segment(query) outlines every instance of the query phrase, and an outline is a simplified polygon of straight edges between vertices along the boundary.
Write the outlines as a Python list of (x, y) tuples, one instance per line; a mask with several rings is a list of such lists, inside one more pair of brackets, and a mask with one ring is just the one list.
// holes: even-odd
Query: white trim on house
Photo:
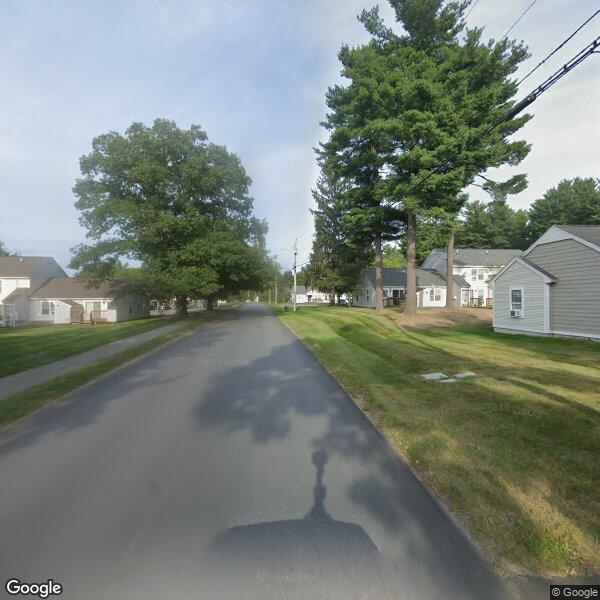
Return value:
[(544, 287), (544, 330), (547, 334), (550, 330), (550, 284), (546, 283)]
[(550, 337), (581, 338), (583, 339), (600, 340), (600, 334), (593, 334), (577, 332), (573, 332), (554, 330), (549, 330), (545, 332), (539, 331), (516, 328), (512, 328), (504, 326), (500, 327), (494, 327), (495, 332), (500, 333), (520, 334), (529, 336)]
[(524, 267), (537, 274), (542, 277), (545, 283), (552, 283), (557, 282), (555, 278), (548, 277), (548, 275), (535, 267), (527, 261), (522, 259), (521, 257), (515, 257), (493, 277), (490, 279), (490, 283), (494, 282), (498, 279), (517, 261)]
[(524, 251), (523, 256), (527, 256), (533, 249), (539, 245), (568, 239), (572, 239), (599, 252), (600, 252), (600, 246), (579, 237), (563, 229), (558, 225), (553, 225), (535, 242), (526, 250)]
[[(524, 286), (521, 284), (517, 285), (511, 285), (509, 289), (509, 314), (515, 311), (520, 311), (520, 314), (517, 316), (509, 315), (513, 318), (524, 318), (525, 314), (525, 295)], [(513, 291), (521, 291), (521, 308), (516, 310), (513, 306), (513, 302), (512, 295)]]

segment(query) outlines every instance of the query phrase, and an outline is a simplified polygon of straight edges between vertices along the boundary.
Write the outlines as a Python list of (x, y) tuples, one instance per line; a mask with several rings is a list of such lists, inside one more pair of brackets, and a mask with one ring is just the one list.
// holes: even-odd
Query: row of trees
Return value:
[(528, 210), (513, 210), (504, 200), (494, 201), (488, 204), (477, 201), (466, 203), (464, 211), (464, 221), (460, 223), (456, 233), (457, 243), (463, 246), (471, 247), (526, 248), (532, 243), (553, 224), (581, 224), (600, 225), (600, 180), (592, 178), (575, 178), (571, 180), (564, 180), (546, 192), (543, 197), (534, 201)]
[[(316, 232), (311, 267), (317, 280), (323, 265), (346, 264), (341, 246), (351, 246), (353, 266), (373, 255), (376, 272), (376, 308), (383, 310), (382, 266), (384, 244), (404, 239), (407, 264), (407, 313), (415, 313), (417, 241), (423, 221), (431, 220), (451, 230), (467, 198), (461, 190), (476, 182), (492, 194), (508, 194), (523, 188), (526, 179), (522, 174), (502, 183), (481, 176), (491, 167), (518, 164), (530, 150), (525, 141), (508, 141), (510, 137), (531, 118), (527, 115), (499, 122), (512, 106), (517, 87), (511, 76), (528, 53), (524, 46), (508, 39), (483, 41), (481, 29), (466, 29), (463, 16), (469, 2), (389, 0), (403, 33), (399, 34), (383, 22), (376, 8), (362, 13), (359, 18), (371, 35), (369, 43), (354, 48), (343, 46), (339, 54), (346, 83), (330, 87), (325, 98), (329, 111), (323, 123), (330, 136), (317, 152), (322, 174), (317, 196), (328, 196), (327, 207), (335, 207), (335, 229), (330, 223)], [(314, 224), (327, 223), (326, 209), (317, 202)], [(346, 271), (335, 268), (327, 276), (335, 289), (335, 277)], [(335, 244), (327, 238), (335, 230)], [(466, 150), (458, 152), (466, 141), (470, 142)]]
[(80, 159), (81, 178), (75, 183), (76, 206), (81, 213), (80, 222), (87, 230), (88, 243), (76, 246), (70, 266), (92, 284), (126, 276), (132, 288), (148, 297), (163, 300), (176, 298), (178, 313), (185, 314), (188, 299), (206, 298), (211, 309), (215, 299), (247, 290), (260, 290), (272, 280), (278, 268), (266, 249), (267, 223), (253, 216), (253, 201), (249, 194), (250, 180), (238, 157), (223, 146), (208, 142), (206, 133), (195, 124), (185, 131), (171, 121), (158, 118), (151, 127), (135, 122), (123, 134), (112, 132), (98, 136), (92, 142), (92, 152)]

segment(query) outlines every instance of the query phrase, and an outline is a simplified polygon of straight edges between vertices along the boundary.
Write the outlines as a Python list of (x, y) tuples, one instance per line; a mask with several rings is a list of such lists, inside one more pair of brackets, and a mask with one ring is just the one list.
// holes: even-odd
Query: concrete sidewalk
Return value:
[(182, 327), (185, 323), (177, 322), (156, 329), (103, 345), (93, 349), (58, 361), (16, 373), (0, 379), (0, 402), (11, 395), (47, 382), (55, 378), (108, 357)]

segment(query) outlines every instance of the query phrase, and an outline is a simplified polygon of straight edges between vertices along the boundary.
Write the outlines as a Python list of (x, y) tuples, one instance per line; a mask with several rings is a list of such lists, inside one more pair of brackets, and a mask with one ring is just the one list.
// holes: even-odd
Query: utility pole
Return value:
[(294, 254), (293, 277), (293, 307), (294, 313), (297, 309), (296, 297), (297, 283), (297, 238), (294, 243)]
[(277, 306), (278, 302), (278, 295), (277, 280), (277, 276), (275, 276), (275, 306)]
[(268, 303), (271, 304), (271, 290), (269, 287), (269, 298)]

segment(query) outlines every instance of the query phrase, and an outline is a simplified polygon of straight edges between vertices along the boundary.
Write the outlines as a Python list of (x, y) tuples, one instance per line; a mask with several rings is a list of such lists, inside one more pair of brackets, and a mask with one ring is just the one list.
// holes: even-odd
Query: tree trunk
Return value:
[(188, 315), (187, 304), (187, 297), (183, 296), (176, 296), (176, 312), (178, 316), (183, 317)]
[(378, 232), (375, 237), (375, 305), (376, 311), (381, 312), (384, 310), (383, 285), (383, 272), (382, 249), (381, 236)]
[(333, 290), (331, 290), (329, 296), (329, 306), (334, 306), (335, 304), (335, 291)]
[(416, 220), (414, 211), (409, 211), (407, 215), (407, 277), (406, 290), (405, 313), (410, 316), (414, 316), (416, 313), (416, 233)]
[(213, 295), (209, 295), (208, 297), (207, 295), (207, 310), (210, 311), (214, 310), (214, 297)]
[(446, 308), (454, 308), (454, 298), (453, 263), (455, 233), (454, 235), (454, 228), (451, 232), (447, 247), (447, 262), (446, 285)]

